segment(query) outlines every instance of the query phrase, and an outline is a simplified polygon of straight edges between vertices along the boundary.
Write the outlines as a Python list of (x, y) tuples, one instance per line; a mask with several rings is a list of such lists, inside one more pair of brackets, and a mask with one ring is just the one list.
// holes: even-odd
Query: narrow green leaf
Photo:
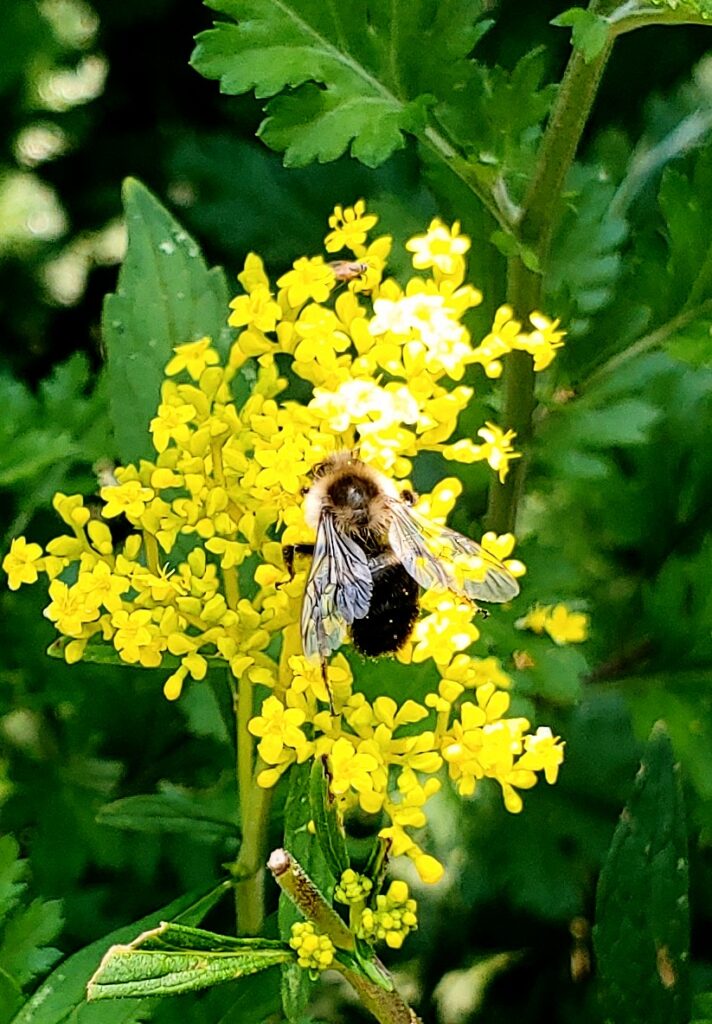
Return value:
[(230, 888), (230, 882), (224, 882), (197, 898), (194, 894), (184, 895), (170, 904), (135, 922), (114, 931), (74, 954), (58, 966), (12, 1019), (12, 1024), (70, 1024), (121, 1024), (143, 1009), (144, 1013), (150, 1004), (147, 1000), (134, 1000), (130, 1003), (117, 1003), (114, 1007), (86, 1005), (86, 986), (107, 946), (119, 942), (127, 942), (139, 931), (154, 927), (163, 919), (179, 918), (187, 924), (197, 924)]
[(329, 790), (329, 774), (325, 758), (316, 758), (312, 765), (310, 777), (310, 808), (315, 827), (316, 836), (329, 869), (337, 879), (349, 868), (350, 864), (343, 828), (336, 803)]
[[(300, 765), (293, 766), (290, 772), (290, 785), (285, 811), (284, 845), (301, 865), (314, 883), (330, 902), (333, 891), (334, 881), (319, 843), (308, 827), (311, 819), (310, 792), (310, 764), (306, 762)], [(285, 1014), (290, 1021), (297, 1022), (303, 1018), (313, 985), (307, 972), (295, 963), (289, 963), (282, 966), (282, 1000)], [(291, 935), (291, 926), (302, 919), (302, 915), (283, 892), (280, 896), (278, 919), (280, 936), (286, 943)]]
[(160, 996), (200, 990), (258, 972), (293, 959), (296, 955), (281, 943), (262, 939), (238, 939), (191, 927), (162, 922), (158, 927), (142, 933), (128, 945), (118, 944), (108, 950), (87, 986), (87, 998), (91, 1000), (131, 997)]
[(152, 451), (148, 427), (157, 407), (164, 368), (173, 354), (174, 346), (209, 336), (219, 345), (229, 337), (226, 325), (228, 297), (226, 280), (220, 267), (209, 270), (196, 243), (143, 185), (134, 179), (126, 179), (123, 192), (129, 239), (127, 254), (119, 275), (117, 292), (106, 296), (102, 317), (102, 335), (107, 354), (107, 368), (111, 416), (118, 456), (125, 462), (149, 456)]
[(601, 1000), (607, 1024), (686, 1024), (690, 1019), (688, 862), (685, 818), (678, 767), (674, 762), (672, 746), (663, 723), (657, 723), (651, 734), (631, 797), (618, 824), (598, 885), (594, 937)]

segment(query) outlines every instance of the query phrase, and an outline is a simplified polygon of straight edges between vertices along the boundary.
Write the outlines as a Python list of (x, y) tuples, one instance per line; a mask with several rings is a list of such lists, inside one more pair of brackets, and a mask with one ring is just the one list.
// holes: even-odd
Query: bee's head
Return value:
[(361, 461), (358, 457), (358, 452), (356, 448), (353, 450), (334, 453), (314, 466), (311, 471), (311, 476), (313, 481), (318, 480), (329, 474), (345, 469), (356, 464), (360, 465)]

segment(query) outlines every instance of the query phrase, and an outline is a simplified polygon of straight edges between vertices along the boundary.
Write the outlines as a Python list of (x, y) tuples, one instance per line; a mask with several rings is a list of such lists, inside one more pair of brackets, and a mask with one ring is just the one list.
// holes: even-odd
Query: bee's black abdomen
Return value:
[(368, 614), (364, 618), (355, 620), (351, 627), (351, 634), (354, 645), (360, 653), (371, 657), (394, 652), (404, 645), (411, 633), (418, 615), (419, 586), (399, 563), (395, 562), (377, 570), (373, 575), (373, 590)]

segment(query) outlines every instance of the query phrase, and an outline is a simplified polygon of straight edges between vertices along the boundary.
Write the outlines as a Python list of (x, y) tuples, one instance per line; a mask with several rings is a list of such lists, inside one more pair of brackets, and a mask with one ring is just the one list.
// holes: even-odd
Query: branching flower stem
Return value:
[[(353, 934), (339, 916), (329, 905), (301, 866), (289, 852), (283, 849), (277, 849), (269, 856), (268, 867), (280, 888), (298, 908), (307, 920), (311, 921), (321, 933), (327, 935), (337, 949), (351, 954), (356, 948)], [(381, 986), (337, 959), (331, 965), (345, 977), (357, 992), (362, 1003), (382, 1024), (418, 1024), (418, 1017), (397, 991), (385, 967), (379, 961), (378, 968), (383, 977)]]

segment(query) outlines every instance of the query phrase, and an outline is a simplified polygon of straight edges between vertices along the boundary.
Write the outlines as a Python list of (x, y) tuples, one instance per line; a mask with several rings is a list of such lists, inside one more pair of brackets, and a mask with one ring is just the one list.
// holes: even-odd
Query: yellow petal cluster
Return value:
[[(241, 288), (225, 315), (238, 336), (226, 352), (205, 336), (176, 346), (150, 427), (155, 455), (103, 478), (101, 513), (80, 495), (57, 494), (53, 504), (67, 529), (45, 547), (17, 538), (2, 563), (13, 589), (47, 575), (50, 601), (44, 613), (57, 627), (68, 663), (110, 648), (118, 661), (164, 671), (165, 697), (176, 699), (187, 679), (202, 681), (212, 666), (227, 666), (233, 678), (253, 689), (255, 713), (249, 726), (261, 759), (260, 786), (273, 786), (292, 765), (316, 756), (329, 758), (332, 792), (342, 806), (381, 816), (381, 832), (395, 855), (409, 855), (423, 880), (436, 882), (444, 870), (414, 836), (427, 825), (426, 805), (445, 769), (463, 796), (472, 793), (481, 778), (497, 780), (509, 810), (520, 810), (519, 791), (533, 785), (540, 774), (554, 782), (563, 751), (560, 742), (547, 731), (532, 734), (525, 719), (507, 719), (509, 678), (496, 660), (467, 653), (480, 634), (472, 606), (449, 594), (427, 594), (411, 640), (398, 656), (404, 663), (432, 662), (440, 683), (421, 703), (388, 696), (388, 662), (384, 662), (382, 695), (367, 701), (341, 653), (328, 666), (327, 679), (300, 655), (299, 612), (306, 574), (303, 568), (290, 580), (281, 547), (314, 539), (303, 518), (302, 497), (311, 469), (329, 453), (358, 446), (361, 458), (407, 487), (414, 457), (432, 451), (458, 463), (486, 462), (502, 481), (516, 453), (514, 433), (488, 421), (472, 439), (457, 436), (458, 419), (474, 392), (463, 380), (478, 364), (487, 376), (496, 378), (509, 351), (529, 351), (538, 370), (549, 364), (563, 340), (557, 323), (534, 310), (529, 333), (502, 306), (484, 340), (474, 343), (464, 318), (483, 298), (466, 280), (469, 239), (438, 219), (407, 244), (416, 273), (403, 285), (387, 273), (391, 237), (368, 237), (378, 222), (360, 199), (353, 207), (336, 207), (323, 248), (340, 259), (334, 266), (321, 255), (301, 256), (273, 284), (258, 255), (250, 253), (238, 278)], [(420, 498), (419, 509), (443, 524), (462, 486), (448, 478)], [(582, 637), (582, 617), (557, 607), (541, 622), (557, 644)], [(394, 895), (387, 909), (372, 928), (390, 943), (412, 925)], [(511, 557), (514, 537), (486, 535), (482, 543), (521, 576), (525, 566)], [(345, 275), (334, 270), (345, 262), (356, 268)]]

